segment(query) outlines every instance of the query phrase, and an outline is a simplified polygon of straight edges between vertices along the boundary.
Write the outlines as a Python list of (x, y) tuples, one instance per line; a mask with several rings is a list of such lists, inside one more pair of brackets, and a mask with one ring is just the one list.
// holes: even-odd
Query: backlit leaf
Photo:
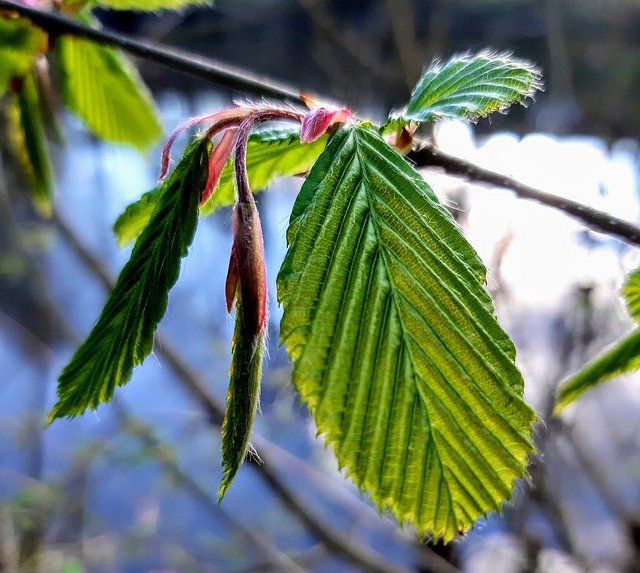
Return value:
[(62, 36), (57, 40), (56, 45), (60, 65), (62, 94), (65, 103), (85, 124), (92, 133), (109, 142), (129, 145), (142, 151), (146, 150), (158, 141), (161, 135), (161, 128), (151, 96), (134, 68), (122, 56), (112, 49), (89, 41), (69, 36)]
[(522, 102), (541, 87), (539, 70), (527, 62), (515, 59), (505, 54), (496, 54), (487, 51), (474, 55), (467, 54), (456, 56), (444, 63), (436, 62), (425, 71), (413, 91), (409, 102), (405, 109), (393, 115), (395, 120), (426, 122), (431, 122), (442, 119), (459, 119), (473, 121), (497, 111), (503, 112), (513, 103)]
[(622, 293), (626, 300), (629, 313), (636, 321), (640, 321), (640, 267), (628, 275), (622, 288)]
[(373, 130), (360, 127), (338, 130), (310, 172), (295, 203), (287, 236), (289, 249), (278, 278), (278, 297), (284, 308), (280, 336), (294, 362), (293, 382), (314, 415), (319, 430), (333, 447), (340, 465), (380, 508), (388, 508), (401, 522), (409, 521), (419, 530), (449, 540), (488, 511), (499, 509), (502, 501), (511, 495), (514, 479), (523, 476), (531, 443), (531, 425), (535, 415), (522, 399), (523, 381), (514, 364), (515, 348), (494, 317), (492, 302), (484, 288), (485, 268), (420, 175)]
[(178, 277), (181, 258), (185, 256), (192, 240), (197, 222), (199, 193), (206, 180), (209, 145), (207, 141), (196, 140), (188, 147), (182, 160), (163, 184), (164, 191), (148, 225), (134, 246), (131, 256), (121, 273), (97, 322), (86, 340), (79, 348), (63, 371), (58, 382), (58, 401), (49, 416), (50, 421), (58, 417), (79, 415), (87, 408), (95, 409), (99, 404), (110, 400), (116, 387), (123, 385), (130, 379), (133, 368), (142, 362), (151, 351), (156, 327), (166, 309), (169, 291)]
[(63, 6), (73, 9), (79, 9), (86, 6), (94, 6), (119, 10), (145, 11), (178, 10), (190, 5), (205, 5), (213, 3), (206, 0), (63, 0)]
[[(277, 176), (294, 175), (308, 170), (326, 145), (327, 136), (305, 146), (299, 142), (299, 126), (285, 126), (257, 131), (250, 136), (247, 151), (247, 171), (252, 191), (257, 192), (270, 185)], [(114, 223), (114, 231), (121, 246), (135, 239), (146, 225), (156, 203), (159, 199), (162, 190), (157, 188), (145, 194), (137, 201), (129, 205)], [(233, 204), (235, 194), (233, 180), (232, 162), (230, 161), (222, 172), (219, 182), (209, 201), (202, 206), (201, 214), (210, 214), (222, 207)]]
[(5, 93), (10, 80), (15, 77), (20, 77), (27, 74), (37, 54), (47, 48), (47, 35), (26, 19), (20, 18), (6, 18), (0, 17), (0, 97)]

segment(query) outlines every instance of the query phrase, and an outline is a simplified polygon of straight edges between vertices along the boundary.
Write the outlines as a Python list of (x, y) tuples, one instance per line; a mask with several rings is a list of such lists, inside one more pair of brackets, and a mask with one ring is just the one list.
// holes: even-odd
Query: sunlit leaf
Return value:
[[(640, 368), (640, 329), (637, 328), (623, 336), (595, 357), (563, 383), (558, 392), (555, 412), (558, 413), (583, 393), (602, 382), (609, 380), (619, 375), (631, 372)], [(629, 312), (636, 321), (640, 321), (640, 267), (629, 274), (622, 288), (622, 293), (626, 300)]]
[(63, 0), (62, 5), (68, 8), (77, 10), (86, 6), (109, 8), (117, 10), (149, 11), (172, 10), (178, 10), (190, 5), (207, 5), (213, 3), (208, 0)]
[(28, 185), (35, 205), (42, 214), (46, 216), (50, 215), (53, 184), (52, 172), (48, 156), (41, 114), (39, 98), (33, 74), (29, 72), (20, 79), (21, 86), (9, 104), (8, 111), (8, 116), (10, 124), (10, 138), (13, 150), (27, 176)]
[(69, 36), (62, 36), (57, 40), (56, 45), (60, 65), (62, 94), (65, 103), (85, 124), (92, 133), (109, 142), (129, 145), (143, 151), (159, 141), (161, 134), (161, 126), (151, 97), (132, 65), (111, 48), (85, 40)]
[[(269, 186), (277, 176), (294, 175), (308, 170), (326, 145), (326, 136), (308, 145), (299, 144), (299, 126), (262, 129), (252, 134), (249, 140), (247, 151), (247, 168), (250, 185), (253, 191), (257, 192)], [(119, 216), (114, 225), (114, 231), (121, 246), (135, 239), (146, 225), (156, 203), (159, 199), (162, 190), (157, 188), (145, 194), (137, 201), (133, 203)], [(219, 182), (209, 201), (202, 206), (201, 214), (210, 214), (221, 207), (234, 204), (234, 191), (232, 163), (230, 161), (222, 172)]]
[(387, 508), (398, 518), (448, 541), (488, 511), (499, 509), (502, 501), (511, 495), (514, 479), (522, 476), (531, 446), (531, 424), (535, 416), (522, 399), (523, 381), (514, 364), (515, 348), (495, 319), (491, 300), (484, 288), (485, 268), (420, 175), (373, 130), (362, 127), (338, 130), (310, 172), (295, 203), (287, 236), (289, 248), (278, 279), (278, 297), (284, 308), (280, 335), (294, 361), (293, 382), (314, 415), (319, 430), (333, 447), (340, 465), (380, 508)]
[(37, 54), (45, 49), (47, 45), (47, 36), (39, 29), (33, 26), (31, 22), (22, 18), (0, 18), (0, 97), (5, 93), (10, 80), (15, 77), (20, 77), (27, 74)]
[(130, 379), (133, 368), (142, 362), (152, 349), (155, 330), (166, 309), (169, 291), (178, 277), (181, 258), (185, 256), (192, 240), (197, 222), (199, 193), (206, 179), (209, 145), (207, 141), (195, 140), (187, 149), (183, 158), (163, 185), (164, 191), (148, 225), (134, 246), (132, 253), (107, 301), (99, 318), (85, 342), (79, 348), (63, 371), (58, 382), (58, 401), (49, 416), (50, 421), (59, 417), (80, 415), (86, 408), (95, 409), (99, 404), (110, 400), (116, 387), (123, 385)]
[(393, 114), (392, 121), (404, 121), (431, 122), (442, 119), (459, 119), (473, 121), (497, 111), (503, 112), (513, 103), (522, 102), (541, 87), (539, 70), (527, 62), (515, 59), (505, 54), (497, 54), (485, 51), (475, 55), (468, 54), (456, 56), (445, 62), (436, 62), (424, 72), (416, 86), (405, 109)]

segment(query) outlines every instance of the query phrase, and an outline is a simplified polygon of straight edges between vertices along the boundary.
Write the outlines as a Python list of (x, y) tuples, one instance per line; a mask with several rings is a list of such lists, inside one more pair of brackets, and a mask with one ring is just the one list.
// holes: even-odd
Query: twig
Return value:
[(561, 211), (577, 219), (583, 224), (593, 230), (611, 235), (625, 242), (635, 245), (640, 247), (640, 227), (621, 219), (578, 202), (541, 191), (522, 183), (511, 177), (488, 170), (460, 158), (445, 153), (437, 149), (433, 144), (427, 143), (420, 148), (409, 153), (407, 157), (420, 167), (441, 167), (449, 174), (463, 177), (474, 183), (480, 183), (493, 185), (513, 191), (518, 197), (533, 200)]
[[(250, 455), (246, 462), (253, 466), (277, 494), (279, 498), (295, 517), (299, 518), (327, 547), (331, 547), (338, 554), (368, 571), (383, 573), (403, 573), (404, 569), (388, 561), (376, 552), (364, 550), (344, 532), (339, 532), (317, 519), (274, 472), (269, 461), (272, 457), (268, 447), (269, 442), (262, 438), (257, 453), (262, 462)], [(196, 373), (191, 370), (167, 341), (156, 335), (155, 353), (164, 358), (185, 387), (208, 413), (211, 424), (220, 429), (225, 410), (206, 389), (206, 385)], [(113, 283), (96, 258), (84, 245), (58, 213), (54, 212), (53, 221), (67, 243), (85, 265), (100, 281), (104, 287), (111, 290)], [(434, 573), (449, 573), (451, 565), (444, 560), (441, 569), (433, 568)]]
[(119, 48), (142, 59), (175, 69), (213, 83), (217, 83), (226, 88), (263, 97), (283, 98), (300, 102), (299, 94), (300, 90), (283, 82), (216, 60), (151, 42), (130, 38), (124, 35), (104, 30), (91, 28), (78, 22), (51, 12), (39, 10), (8, 0), (0, 0), (0, 10), (9, 10), (24, 16), (43, 29), (53, 38), (66, 34)]
[[(36, 10), (8, 0), (0, 0), (0, 10), (12, 10), (28, 18), (54, 36), (68, 34), (117, 47), (146, 60), (158, 63), (223, 86), (227, 88), (267, 97), (287, 98), (299, 102), (299, 90), (294, 87), (234, 66), (186, 52), (168, 48), (161, 45), (133, 39), (116, 33), (93, 29), (53, 13)], [(577, 202), (537, 190), (514, 179), (485, 169), (459, 158), (443, 153), (429, 143), (407, 155), (418, 166), (441, 166), (449, 173), (464, 177), (475, 182), (486, 183), (512, 190), (519, 197), (534, 200), (573, 216), (588, 227), (614, 236), (627, 243), (640, 245), (640, 228), (633, 224)]]

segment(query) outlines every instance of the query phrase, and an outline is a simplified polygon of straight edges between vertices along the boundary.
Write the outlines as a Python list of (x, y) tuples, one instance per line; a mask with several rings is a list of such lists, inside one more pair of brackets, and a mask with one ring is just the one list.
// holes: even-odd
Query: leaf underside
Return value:
[[(557, 402), (554, 412), (558, 413), (586, 391), (602, 382), (609, 380), (619, 375), (631, 372), (640, 368), (640, 328), (637, 328), (624, 335), (594, 358), (562, 384), (557, 395)], [(636, 322), (640, 322), (640, 267), (629, 274), (622, 288), (622, 293), (625, 298), (630, 315)]]
[(484, 51), (476, 55), (466, 55), (456, 56), (444, 63), (439, 62), (435, 63), (423, 73), (411, 96), (409, 103), (405, 109), (395, 114), (391, 121), (407, 121), (430, 122), (442, 119), (459, 119), (473, 121), (494, 112), (506, 110), (511, 104), (521, 102), (535, 93), (541, 86), (539, 70), (527, 62), (515, 59), (505, 54), (496, 54)]
[(116, 387), (123, 385), (130, 379), (133, 368), (144, 360), (152, 349), (155, 330), (166, 309), (169, 291), (178, 278), (181, 258), (186, 255), (194, 234), (197, 221), (199, 192), (206, 180), (209, 145), (208, 141), (196, 140), (188, 147), (182, 160), (164, 183), (165, 190), (148, 226), (135, 244), (130, 258), (120, 274), (100, 316), (87, 339), (78, 349), (58, 379), (58, 400), (49, 416), (49, 422), (60, 417), (81, 415), (87, 407), (95, 409), (99, 404), (110, 400)]
[[(260, 130), (251, 135), (247, 149), (247, 169), (250, 185), (254, 193), (268, 187), (277, 176), (288, 176), (307, 171), (311, 167), (326, 145), (327, 137), (323, 137), (311, 144), (304, 145), (299, 142), (299, 126), (287, 126)], [(161, 194), (161, 189), (157, 188), (142, 195), (140, 199), (129, 205), (114, 223), (114, 232), (121, 246), (136, 239), (139, 234), (146, 225)], [(202, 206), (200, 214), (209, 215), (221, 207), (233, 205), (235, 195), (232, 164), (230, 160), (223, 170), (217, 186), (209, 201)]]
[(62, 94), (65, 105), (79, 117), (93, 134), (108, 142), (129, 145), (141, 151), (145, 151), (159, 140), (162, 130), (151, 96), (141, 80), (134, 67), (113, 49), (85, 40), (69, 36), (62, 36), (57, 40), (56, 45), (60, 65)]
[(295, 203), (287, 236), (289, 249), (278, 278), (278, 297), (284, 308), (280, 335), (294, 361), (293, 382), (314, 416), (319, 430), (333, 447), (340, 465), (380, 508), (388, 508), (398, 518), (447, 541), (510, 496), (514, 479), (524, 475), (534, 414), (522, 399), (523, 381), (514, 364), (514, 346), (496, 322), (490, 298), (484, 289), (485, 268), (419, 174), (372, 130), (360, 127), (338, 130), (311, 171)]

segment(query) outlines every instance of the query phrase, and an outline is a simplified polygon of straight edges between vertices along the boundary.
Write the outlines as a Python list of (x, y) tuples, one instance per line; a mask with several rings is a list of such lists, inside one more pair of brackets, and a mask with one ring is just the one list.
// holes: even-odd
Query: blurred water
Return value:
[[(105, 293), (58, 235), (53, 234), (46, 251), (39, 258), (49, 297), (68, 322), (73, 336), (46, 350), (46, 359), (34, 362), (27, 336), (8, 320), (0, 321), (0, 371), (4, 373), (0, 396), (0, 497), (10, 500), (35, 481), (63, 486), (87, 451), (96, 453), (87, 463), (82, 534), (89, 571), (230, 570), (257, 562), (246, 543), (229, 527), (220, 511), (233, 513), (246, 526), (271, 538), (282, 550), (307, 552), (316, 541), (283, 510), (251, 468), (242, 469), (220, 510), (201, 504), (167, 481), (153, 460), (141, 453), (137, 442), (121, 433), (114, 408), (108, 405), (72, 421), (58, 421), (43, 433), (38, 430), (43, 411), (33, 413), (34, 401), (46, 388), (46, 409), (54, 403), (55, 379), (72, 352), (76, 341), (88, 332), (104, 300)], [(615, 240), (586, 231), (577, 223), (545, 207), (516, 199), (504, 190), (473, 188), (439, 173), (424, 174), (446, 203), (464, 210), (465, 233), (491, 269), (489, 288), (494, 292), (499, 318), (517, 343), (519, 363), (525, 375), (527, 400), (541, 411), (557, 380), (585, 357), (559, 354), (559, 341), (571, 336), (577, 289), (588, 287), (598, 330), (592, 348), (614, 338), (630, 325), (616, 294), (624, 271), (639, 261), (636, 253)], [(378, 517), (349, 483), (342, 479), (291, 388), (287, 358), (277, 346), (280, 311), (275, 303), (275, 277), (285, 252), (285, 230), (299, 181), (281, 180), (258, 200), (265, 230), (270, 296), (271, 340), (257, 432), (304, 459), (337, 484), (328, 488), (307, 477), (290, 474), (291, 485), (327, 520), (398, 563), (410, 566), (414, 561), (411, 532), (397, 529), (391, 519)], [(591, 137), (557, 138), (535, 133), (522, 139), (506, 132), (477, 142), (470, 127), (444, 123), (436, 133), (441, 148), (549, 191), (584, 202), (633, 221), (638, 219), (637, 143), (624, 140), (609, 146)], [(158, 151), (146, 158), (127, 150), (95, 142), (70, 117), (67, 122), (68, 144), (58, 161), (58, 206), (66, 219), (114, 277), (129, 253), (116, 247), (110, 224), (129, 202), (154, 185), (158, 170)], [(232, 324), (225, 312), (224, 285), (230, 242), (229, 211), (202, 220), (161, 326), (165, 336), (209, 383), (211, 391), (222, 401), (225, 395)], [(132, 382), (117, 392), (117, 402), (151, 425), (186, 470), (214, 497), (220, 477), (219, 438), (161, 360), (151, 356), (135, 373)], [(620, 380), (587, 396), (568, 414), (611, 472), (611, 481), (630, 511), (639, 509), (640, 487), (635, 470), (640, 454), (637, 432), (623, 431), (638, 419), (640, 396), (634, 384)], [(554, 486), (575, 525), (576, 544), (587, 558), (616, 561), (627, 549), (615, 517), (585, 478), (577, 481), (575, 462), (558, 448)], [(522, 558), (522, 548), (510, 524), (492, 518), (464, 541), (469, 571), (510, 571)], [(168, 93), (159, 100), (167, 132), (183, 118), (229, 104), (206, 94), (189, 103)], [(531, 529), (541, 530), (550, 540), (544, 557), (554, 571), (573, 566), (549, 532), (550, 524), (530, 513)], [(345, 563), (322, 557), (312, 568), (319, 571), (351, 570)], [(35, 449), (42, 454), (41, 475), (33, 476), (28, 462)], [(53, 515), (47, 535), (55, 543), (61, 517)], [(582, 539), (580, 522), (590, 524)]]

